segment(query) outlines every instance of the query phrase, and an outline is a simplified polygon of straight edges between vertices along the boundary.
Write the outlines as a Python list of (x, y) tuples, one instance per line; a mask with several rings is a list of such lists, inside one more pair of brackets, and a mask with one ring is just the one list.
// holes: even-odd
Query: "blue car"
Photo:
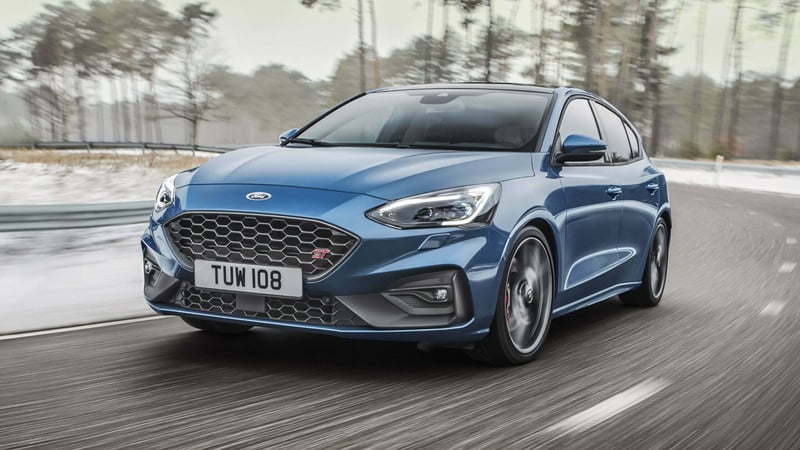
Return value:
[(348, 99), (301, 128), (284, 132), (279, 145), (241, 148), (164, 180), (142, 242), (146, 300), (157, 313), (180, 316), (189, 325), (213, 333), (242, 333), (255, 326), (305, 331), (359, 339), (410, 341), (429, 346), (458, 346), (479, 360), (500, 365), (522, 364), (533, 359), (546, 337), (551, 319), (616, 296), (629, 305), (656, 306), (664, 293), (672, 218), (665, 176), (650, 163), (634, 125), (601, 97), (570, 87), (553, 88), (508, 84), (450, 84), (378, 89)]

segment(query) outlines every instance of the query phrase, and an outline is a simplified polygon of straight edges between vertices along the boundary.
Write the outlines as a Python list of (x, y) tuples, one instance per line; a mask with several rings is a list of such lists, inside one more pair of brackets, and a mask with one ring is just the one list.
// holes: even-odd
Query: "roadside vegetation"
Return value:
[(187, 153), (175, 153), (167, 151), (149, 151), (144, 154), (123, 153), (118, 151), (95, 151), (88, 153), (84, 151), (40, 150), (18, 149), (20, 150), (0, 150), (0, 163), (42, 164), (46, 165), (67, 167), (108, 168), (112, 169), (126, 167), (156, 168), (160, 170), (179, 171), (200, 165), (211, 157), (197, 156), (193, 157)]
[[(540, 84), (566, 84), (595, 91), (622, 109), (641, 131), (650, 154), (702, 158), (800, 159), (800, 79), (787, 76), (789, 56), (800, 51), (795, 17), (800, 7), (796, 0), (637, 0), (424, 0), (413, 2), (428, 26), (401, 48), (379, 48), (377, 29), (385, 25), (377, 12), (387, 0), (291, 0), (309, 8), (307, 14), (325, 14), (331, 10), (346, 9), (354, 11), (354, 47), (340, 57), (329, 78), (316, 80), (279, 64), (264, 65), (249, 73), (239, 73), (226, 66), (223, 54), (211, 44), (220, 14), (209, 2), (188, 3), (171, 12), (157, 0), (96, 0), (84, 5), (68, 1), (47, 4), (39, 14), (0, 35), (0, 100), (13, 123), (4, 125), (0, 116), (0, 139), (16, 140), (95, 140), (202, 143), (207, 145), (273, 143), (282, 131), (305, 123), (327, 107), (364, 90), (382, 86), (461, 81), (492, 82), (515, 80)], [(779, 51), (773, 72), (754, 72), (744, 57), (754, 38), (767, 36)], [(713, 50), (723, 56), (723, 71), (711, 78), (705, 60), (706, 35), (723, 34), (725, 47)], [(674, 43), (679, 21), (690, 21), (696, 30), (694, 48), (677, 48)], [(693, 67), (670, 67), (668, 58), (679, 51), (695, 55)], [(709, 13), (723, 4), (731, 13), (723, 24)]]

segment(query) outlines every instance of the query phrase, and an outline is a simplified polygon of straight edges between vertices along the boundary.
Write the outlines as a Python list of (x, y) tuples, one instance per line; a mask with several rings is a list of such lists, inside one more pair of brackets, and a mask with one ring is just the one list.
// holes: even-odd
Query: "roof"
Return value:
[(509, 90), (544, 93), (553, 93), (560, 86), (545, 86), (517, 83), (495, 83), (473, 82), (462, 82), (460, 83), (451, 83), (429, 84), (388, 87), (378, 88), (367, 92), (376, 92), (397, 91), (417, 89), (476, 89), (499, 90)]

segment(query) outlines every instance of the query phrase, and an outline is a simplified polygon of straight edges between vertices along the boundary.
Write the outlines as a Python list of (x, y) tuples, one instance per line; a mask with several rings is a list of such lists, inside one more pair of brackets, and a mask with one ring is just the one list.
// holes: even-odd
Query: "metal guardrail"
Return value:
[(85, 150), (90, 152), (94, 150), (124, 149), (139, 150), (145, 151), (150, 150), (154, 151), (159, 150), (186, 151), (196, 151), (216, 153), (223, 153), (236, 149), (227, 147), (190, 145), (184, 144), (150, 143), (115, 142), (78, 141), (76, 142), (43, 142), (11, 144), (0, 144), (0, 148), (9, 149), (18, 149), (65, 150)]
[(656, 166), (716, 171), (734, 171), (745, 172), (768, 173), (782, 175), (800, 175), (800, 166), (776, 166), (720, 162), (718, 168), (718, 163), (711, 161), (703, 161), (668, 158), (651, 158), (651, 160)]
[(136, 201), (130, 202), (87, 204), (9, 205), (0, 205), (0, 232), (52, 230), (97, 227), (146, 223), (153, 206), (153, 201)]
[[(32, 205), (0, 205), (0, 232), (52, 230), (97, 227), (146, 223), (153, 206), (153, 201), (84, 204)], [(0, 148), (75, 149), (130, 149), (190, 151), (192, 150), (222, 153), (232, 150), (228, 148), (184, 145), (142, 143), (66, 142), (43, 142), (45, 143), (14, 145), (0, 145)], [(770, 173), (784, 175), (800, 175), (800, 167), (770, 166), (746, 164), (686, 160), (667, 158), (651, 158), (657, 166), (717, 171), (725, 170)]]

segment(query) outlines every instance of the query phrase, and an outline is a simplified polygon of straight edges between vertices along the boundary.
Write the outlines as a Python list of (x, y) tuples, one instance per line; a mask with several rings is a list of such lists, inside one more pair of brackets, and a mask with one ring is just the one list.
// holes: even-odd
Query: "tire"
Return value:
[(554, 265), (551, 249), (544, 234), (537, 228), (529, 227), (522, 230), (515, 240), (507, 259), (503, 279), (496, 303), (495, 314), (489, 333), (485, 339), (477, 343), (468, 354), (473, 358), (490, 364), (507, 366), (523, 364), (532, 361), (545, 339), (549, 328), (555, 291)]
[(184, 317), (180, 317), (184, 322), (193, 327), (202, 331), (215, 334), (222, 334), (231, 335), (246, 333), (252, 326), (227, 323)]
[(667, 274), (669, 253), (670, 231), (662, 217), (657, 222), (649, 248), (648, 255), (640, 288), (621, 294), (619, 298), (626, 305), (640, 307), (653, 307), (659, 304), (663, 295)]

